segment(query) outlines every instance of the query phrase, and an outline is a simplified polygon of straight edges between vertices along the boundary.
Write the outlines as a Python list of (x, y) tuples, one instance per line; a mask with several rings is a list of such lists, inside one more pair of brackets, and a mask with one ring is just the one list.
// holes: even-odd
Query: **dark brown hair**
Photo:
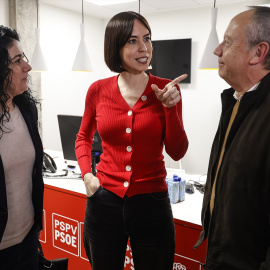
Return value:
[(126, 70), (121, 66), (121, 60), (120, 51), (125, 45), (130, 37), (132, 33), (134, 22), (135, 19), (139, 20), (147, 29), (151, 37), (151, 29), (146, 19), (141, 15), (135, 12), (129, 11), (127, 12), (123, 12), (119, 13), (112, 17), (108, 23), (105, 31), (104, 48), (104, 56), (105, 62), (111, 71), (119, 73)]

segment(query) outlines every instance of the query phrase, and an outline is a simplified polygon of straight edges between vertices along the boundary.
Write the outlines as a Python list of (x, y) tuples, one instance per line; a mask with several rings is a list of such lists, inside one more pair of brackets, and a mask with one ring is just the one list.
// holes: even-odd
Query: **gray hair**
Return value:
[[(247, 49), (249, 50), (257, 44), (261, 42), (266, 42), (270, 45), (270, 8), (262, 6), (250, 6), (249, 8), (254, 11), (254, 14), (253, 14), (251, 23), (247, 26), (246, 32), (247, 38)], [(265, 68), (266, 70), (270, 70), (270, 49), (269, 51), (265, 58), (264, 62)]]

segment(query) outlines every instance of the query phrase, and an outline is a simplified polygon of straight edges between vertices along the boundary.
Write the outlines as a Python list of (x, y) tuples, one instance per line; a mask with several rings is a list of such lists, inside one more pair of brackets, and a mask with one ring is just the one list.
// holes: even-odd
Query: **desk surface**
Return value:
[[(175, 219), (181, 220), (198, 225), (201, 225), (201, 210), (203, 198), (203, 194), (195, 189), (195, 193), (191, 194), (185, 193), (185, 201), (174, 204), (172, 206), (173, 215)], [(78, 179), (64, 179), (58, 178), (54, 179), (50, 178), (44, 178), (44, 183), (51, 186), (86, 195), (85, 185), (83, 181)], [(54, 157), (57, 157), (57, 162), (58, 170), (63, 170), (58, 164), (64, 164), (63, 158), (59, 152), (54, 151), (54, 156), (51, 151), (45, 151)], [(200, 175), (194, 175), (186, 174), (182, 177), (188, 182), (190, 180), (199, 181)]]

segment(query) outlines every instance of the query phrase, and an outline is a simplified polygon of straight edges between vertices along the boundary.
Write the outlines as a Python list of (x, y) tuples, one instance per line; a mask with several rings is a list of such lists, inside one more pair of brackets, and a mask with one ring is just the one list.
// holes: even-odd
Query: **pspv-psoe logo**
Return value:
[(52, 219), (53, 241), (53, 246), (67, 252), (76, 256), (79, 256), (79, 222), (75, 220), (56, 214), (52, 214)]

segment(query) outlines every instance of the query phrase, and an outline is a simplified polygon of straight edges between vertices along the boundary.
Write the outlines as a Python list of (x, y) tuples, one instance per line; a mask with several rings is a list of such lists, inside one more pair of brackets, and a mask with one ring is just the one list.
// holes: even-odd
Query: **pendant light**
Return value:
[(218, 69), (218, 60), (217, 56), (213, 53), (215, 49), (219, 44), (218, 36), (217, 33), (216, 28), (217, 14), (218, 10), (215, 6), (216, 0), (214, 2), (214, 6), (211, 10), (211, 30), (203, 55), (199, 67), (199, 69), (206, 70), (213, 70)]
[(81, 40), (79, 45), (75, 59), (72, 70), (75, 71), (92, 71), (92, 67), (87, 49), (86, 44), (84, 37), (84, 19), (83, 4), (83, 0), (82, 1), (82, 22), (80, 25), (81, 36)]
[(37, 27), (35, 30), (36, 40), (36, 44), (32, 58), (30, 64), (31, 62), (32, 71), (46, 71), (48, 70), (42, 50), (40, 42), (40, 37), (39, 18), (39, 2), (40, 1), (36, 0), (37, 8)]

